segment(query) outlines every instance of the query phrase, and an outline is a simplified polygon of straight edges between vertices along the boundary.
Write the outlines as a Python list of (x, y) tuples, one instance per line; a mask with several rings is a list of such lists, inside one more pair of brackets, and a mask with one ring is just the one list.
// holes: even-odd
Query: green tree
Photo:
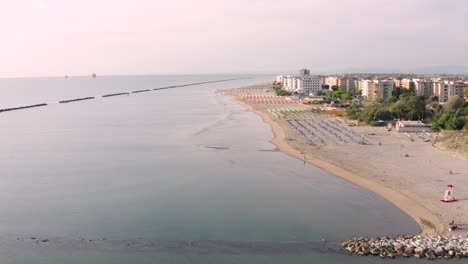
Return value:
[(359, 117), (359, 119), (368, 123), (378, 120), (377, 111), (382, 108), (383, 105), (381, 103), (374, 101), (365, 107), (363, 111), (361, 113)]
[(452, 114), (445, 122), (445, 128), (451, 130), (455, 130), (461, 128), (457, 117), (455, 114)]
[(392, 112), (390, 110), (382, 108), (379, 108), (375, 113), (375, 119), (378, 120), (383, 120), (387, 121), (388, 120), (392, 120)]
[(409, 119), (414, 120), (420, 120), (424, 119), (426, 109), (425, 108), (425, 102), (424, 97), (422, 97), (410, 96), (406, 102), (407, 105), (409, 110)]
[(332, 91), (336, 91), (340, 89), (339, 88), (337, 85), (334, 85), (331, 87)]
[(361, 96), (362, 94), (362, 90), (355, 90), (353, 94), (353, 95), (357, 96)]
[(454, 96), (448, 100), (444, 106), (444, 111), (447, 112), (455, 112), (463, 108), (465, 103), (463, 99), (462, 98), (458, 96)]
[(351, 96), (346, 92), (341, 94), (341, 98), (344, 100), (350, 100), (351, 98)]
[(395, 103), (391, 106), (391, 109), (394, 117), (398, 119), (408, 119), (409, 113), (409, 109), (404, 101), (399, 101)]
[(276, 95), (281, 96), (288, 96), (292, 95), (292, 93), (288, 91), (282, 89), (277, 91), (276, 90)]
[(434, 95), (429, 96), (426, 100), (427, 105), (428, 104), (434, 102), (438, 102), (439, 99), (438, 96)]
[(386, 103), (392, 104), (397, 102), (398, 101), (398, 97), (394, 95), (390, 96), (386, 101)]
[(392, 91), (392, 95), (398, 98), (400, 97), (400, 96), (403, 92), (402, 88), (401, 87), (397, 87)]
[(347, 113), (349, 118), (354, 120), (358, 119), (360, 114), (362, 111), (362, 107), (354, 103), (350, 105), (346, 110)]
[(411, 81), (409, 84), (409, 89), (407, 91), (408, 94), (413, 95), (415, 94), (415, 89), (416, 91), (415, 87), (415, 83)]

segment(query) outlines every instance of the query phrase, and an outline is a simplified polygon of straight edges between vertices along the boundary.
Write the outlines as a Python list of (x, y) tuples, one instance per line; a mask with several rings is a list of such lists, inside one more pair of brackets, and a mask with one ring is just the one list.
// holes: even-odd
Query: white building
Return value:
[(369, 83), (373, 81), (369, 80), (361, 80), (359, 81), (358, 82), (358, 89), (361, 90), (361, 95), (366, 98), (368, 97), (369, 93)]
[(460, 82), (448, 81), (442, 81), (438, 82), (434, 82), (433, 87), (433, 91), (434, 95), (438, 96), (439, 102), (444, 103), (442, 102), (446, 102), (451, 98), (455, 96), (460, 96), (462, 99), (464, 96), (464, 83)]
[(375, 81), (369, 84), (368, 92), (368, 96), (367, 98), (371, 100), (381, 99), (385, 100), (389, 98), (392, 94), (393, 88), (394, 88), (394, 84), (393, 80), (373, 80)]
[(298, 92), (307, 95), (311, 95), (315, 94), (315, 92), (323, 90), (322, 89), (322, 82), (319, 76), (312, 76), (308, 75), (310, 76), (305, 76), (298, 78)]
[(334, 77), (330, 76), (331, 77), (326, 77), (325, 80), (325, 85), (328, 85), (330, 90), (331, 90), (332, 86), (334, 86), (338, 85), (338, 77)]
[(284, 79), (285, 76), (283, 75), (280, 75), (276, 76), (276, 82), (279, 83), (283, 83)]
[(423, 96), (427, 97), (433, 95), (433, 85), (431, 80), (426, 80), (416, 79), (411, 80), (413, 81), (415, 89), (415, 95), (418, 96)]
[(412, 132), (416, 133), (425, 132), (431, 132), (431, 124), (422, 123), (421, 121), (398, 121), (396, 124), (396, 130), (399, 132)]
[(364, 98), (369, 98), (369, 85), (372, 84), (377, 83), (380, 81), (378, 80), (359, 80), (358, 83), (358, 89), (361, 90), (361, 96), (366, 97)]
[(322, 84), (321, 80), (319, 76), (314, 76), (306, 75), (304, 76), (277, 76), (277, 82), (283, 83), (283, 89), (291, 92), (295, 92), (307, 95), (313, 94), (317, 91), (322, 91)]

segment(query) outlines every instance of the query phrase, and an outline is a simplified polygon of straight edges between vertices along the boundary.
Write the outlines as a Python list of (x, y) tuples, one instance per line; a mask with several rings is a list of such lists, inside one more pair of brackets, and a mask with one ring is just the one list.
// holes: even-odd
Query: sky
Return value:
[(101, 75), (116, 74), (194, 74), (217, 73), (289, 73), (304, 67), (316, 73), (339, 71), (422, 71), (452, 69), (468, 72), (468, 1), (458, 0), (300, 0), (293, 1), (275, 0), (60, 0), (0, 0), (0, 77), (86, 75), (96, 73)]

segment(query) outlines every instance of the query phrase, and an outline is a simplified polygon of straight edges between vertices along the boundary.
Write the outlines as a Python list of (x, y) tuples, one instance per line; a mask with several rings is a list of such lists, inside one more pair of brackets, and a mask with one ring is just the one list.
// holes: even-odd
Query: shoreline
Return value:
[[(421, 204), (402, 193), (394, 189), (375, 180), (370, 180), (359, 175), (351, 171), (331, 163), (314, 155), (307, 154), (306, 162), (321, 169), (326, 172), (352, 183), (378, 195), (394, 205), (404, 212), (416, 222), (420, 227), (420, 234), (443, 234), (445, 231), (445, 225), (441, 219), (433, 212)], [(273, 138), (269, 141), (276, 146), (278, 150), (290, 156), (298, 159), (304, 162), (303, 153), (286, 142), (286, 133), (281, 126), (270, 117), (268, 113), (256, 109), (250, 105), (239, 100), (234, 95), (226, 94), (224, 89), (219, 92), (241, 106), (254, 113), (262, 119), (262, 121), (269, 125), (273, 133)]]

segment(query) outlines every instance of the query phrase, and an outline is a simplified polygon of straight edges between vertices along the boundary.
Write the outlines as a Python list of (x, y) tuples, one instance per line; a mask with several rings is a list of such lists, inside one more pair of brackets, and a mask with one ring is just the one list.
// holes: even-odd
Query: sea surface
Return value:
[[(374, 194), (275, 150), (270, 141), (273, 136), (270, 127), (254, 114), (214, 91), (272, 80), (272, 76), (173, 75), (169, 76), (99, 76), (94, 79), (90, 77), (0, 79), (0, 109), (30, 104), (49, 103), (44, 107), (0, 113), (0, 263), (284, 263), (424, 263), (415, 259), (391, 261), (370, 257), (351, 256), (336, 252), (336, 243), (354, 236), (419, 233), (419, 228), (416, 223), (396, 207)], [(193, 83), (238, 78), (242, 79), (102, 98), (101, 95)], [(95, 100), (61, 104), (57, 101), (95, 95)]]

